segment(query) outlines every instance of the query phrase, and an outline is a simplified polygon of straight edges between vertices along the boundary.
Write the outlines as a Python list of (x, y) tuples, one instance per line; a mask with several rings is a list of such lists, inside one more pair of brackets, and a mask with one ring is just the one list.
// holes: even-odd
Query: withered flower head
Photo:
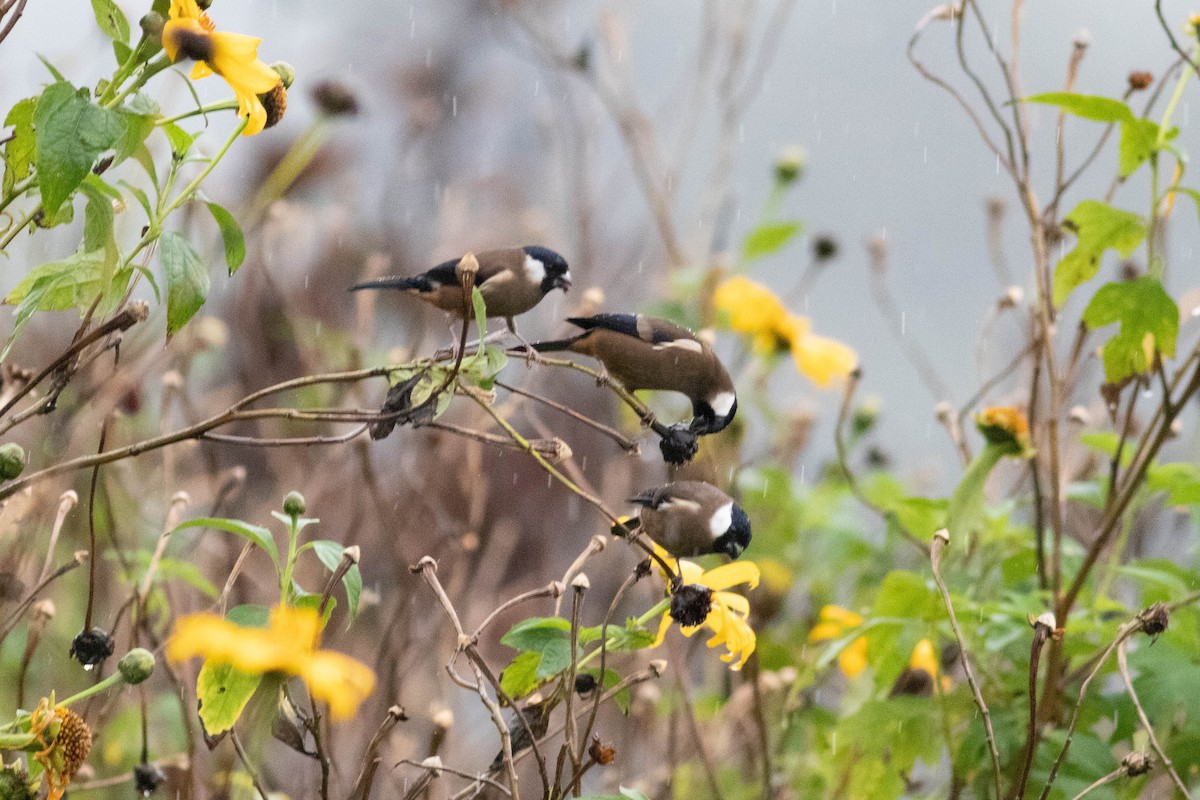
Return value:
[(1143, 90), (1152, 85), (1154, 79), (1152, 73), (1148, 71), (1135, 70), (1130, 72), (1128, 76), (1128, 83), (1130, 90), (1135, 91)]
[(1169, 625), (1169, 611), (1163, 603), (1156, 603), (1138, 615), (1142, 631), (1151, 636), (1157, 636), (1166, 631)]
[(832, 234), (826, 233), (815, 235), (812, 245), (813, 255), (818, 262), (825, 262), (833, 259), (838, 255), (840, 247), (838, 241)]
[(137, 792), (144, 797), (148, 797), (155, 792), (159, 785), (166, 781), (166, 773), (154, 762), (143, 762), (135, 767), (134, 771), (135, 785)]
[(266, 112), (266, 117), (263, 129), (271, 128), (284, 118), (287, 107), (287, 91), (281, 79), (270, 91), (257, 95), (259, 100)]
[(351, 89), (342, 83), (331, 80), (323, 80), (314, 85), (311, 91), (312, 98), (322, 113), (329, 116), (350, 116), (357, 115), (360, 109), (357, 97)]
[(682, 627), (694, 627), (703, 624), (712, 608), (712, 590), (705, 586), (694, 584), (685, 584), (673, 593), (671, 597), (670, 617)]
[(73, 641), (70, 650), (70, 655), (76, 658), (87, 670), (99, 664), (114, 653), (114, 639), (105, 631), (97, 626), (89, 630), (80, 632)]

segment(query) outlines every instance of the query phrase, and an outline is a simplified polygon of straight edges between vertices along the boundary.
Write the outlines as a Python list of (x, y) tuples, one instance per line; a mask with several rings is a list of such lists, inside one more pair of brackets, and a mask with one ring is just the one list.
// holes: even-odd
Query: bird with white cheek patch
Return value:
[(538, 352), (568, 351), (587, 355), (601, 362), (607, 372), (629, 390), (663, 390), (680, 392), (689, 398), (693, 407), (693, 419), (687, 428), (697, 436), (720, 432), (734, 419), (737, 407), (736, 395), (730, 375), (711, 347), (689, 331), (668, 321), (634, 314), (600, 314), (595, 316), (569, 318), (568, 322), (583, 329), (582, 333), (567, 339), (533, 343)]
[(751, 525), (745, 511), (724, 492), (708, 483), (699, 481), (676, 481), (643, 492), (628, 501), (640, 506), (636, 527), (675, 557), (689, 558), (718, 552), (736, 560), (751, 542)]
[[(532, 346), (521, 337), (517, 330), (515, 317), (530, 310), (554, 289), (570, 290), (571, 278), (567, 262), (559, 253), (544, 247), (532, 245), (528, 246), (483, 251), (475, 254), (479, 266), (474, 285), (482, 292), (488, 318), (504, 318), (510, 331), (532, 353)], [(413, 295), (441, 309), (461, 318), (464, 308), (470, 308), (469, 301), (465, 305), (462, 287), (461, 258), (441, 263), (422, 274), (410, 277), (391, 277), (363, 282), (351, 287), (352, 291), (367, 289), (397, 289)]]

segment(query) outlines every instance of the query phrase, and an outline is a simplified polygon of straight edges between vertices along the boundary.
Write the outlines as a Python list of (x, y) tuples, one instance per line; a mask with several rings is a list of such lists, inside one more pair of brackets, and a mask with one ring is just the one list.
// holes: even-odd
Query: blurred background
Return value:
[[(930, 7), (912, 2), (741, 0), (622, 2), (216, 0), (220, 28), (262, 36), (261, 59), (289, 61), (298, 70), (283, 122), (237, 147), (204, 190), (239, 215), (251, 247), (236, 277), (225, 276), (216, 229), (199, 213), (187, 220), (188, 234), (212, 259), (214, 288), (202, 315), (164, 348), (161, 318), (130, 334), (115, 379), (104, 362), (72, 386), (62, 405), (79, 413), (47, 417), (21, 430), (32, 459), (94, 451), (100, 424), (115, 410), (109, 442), (126, 442), (195, 421), (260, 387), (296, 376), (401, 360), (449, 345), (453, 334), (442, 313), (403, 297), (349, 295), (346, 287), (369, 276), (415, 273), (469, 250), (534, 242), (557, 249), (570, 261), (575, 285), (521, 318), (528, 339), (563, 335), (563, 317), (581, 308), (652, 311), (716, 267), (731, 266), (771, 197), (777, 160), (800, 147), (802, 178), (782, 197), (781, 215), (803, 221), (804, 237), (748, 269), (825, 334), (856, 348), (864, 374), (859, 396), (879, 397), (878, 439), (914, 492), (945, 493), (958, 477), (958, 453), (934, 417), (935, 402), (964, 403), (1025, 341), (1024, 319), (996, 309), (1011, 285), (1033, 294), (1027, 234), (1008, 179), (949, 97), (921, 78), (905, 56), (909, 36)], [(173, 492), (189, 491), (189, 515), (231, 516), (266, 524), (288, 490), (300, 490), (325, 537), (364, 548), (365, 611), (351, 635), (331, 635), (333, 645), (373, 662), (382, 681), (362, 719), (333, 746), (357, 754), (388, 704), (402, 703), (415, 718), (393, 737), (392, 756), (421, 758), (438, 710), (452, 709), (459, 721), (447, 761), (486, 762), (495, 737), (477, 703), (444, 681), (445, 628), (408, 566), (427, 553), (442, 560), (442, 580), (473, 624), (502, 598), (559, 576), (604, 523), (592, 510), (548, 481), (525, 457), (430, 431), (402, 429), (388, 439), (333, 448), (257, 449), (191, 442), (101, 471), (102, 532), (125, 544), (154, 541)], [(1120, 97), (1132, 69), (1161, 74), (1172, 63), (1151, 8), (1118, 0), (1064, 0), (1027, 5), (1021, 54), (1025, 95), (1060, 89), (1075, 43), (1087, 42), (1076, 91)], [(82, 0), (33, 0), (0, 51), (0, 103), (7, 107), (48, 77), (33, 53), (44, 54), (69, 78), (111, 54)], [(645, 437), (641, 457), (627, 456), (586, 428), (501, 393), (504, 410), (530, 436), (560, 435), (574, 452), (572, 477), (612, 503), (666, 478), (655, 441)], [(841, 392), (821, 392), (789, 368), (770, 376), (769, 402), (800, 420), (786, 465), (801, 477), (820, 474), (833, 450), (832, 427)], [(585, 377), (511, 364), (506, 377), (601, 418), (619, 419), (616, 405)], [(0, 272), (0, 289), (9, 290), (28, 267), (73, 248), (79, 230), (66, 228), (13, 247)], [(38, 319), (14, 350), (13, 361), (37, 367), (63, 348), (75, 324), (65, 316)], [(42, 483), (17, 511), (22, 536), (41, 536), (65, 489), (86, 490), (87, 474)], [(178, 545), (212, 582), (225, 575), (239, 548), (211, 532)], [(952, 27), (935, 21), (926, 29), (917, 54), (931, 70), (958, 78)], [(1034, 168), (1052, 188), (1054, 112), (1033, 107)], [(281, 197), (254, 194), (290, 152), (314, 152)], [(316, 391), (298, 398), (373, 407), (384, 397), (382, 384)], [(1093, 147), (1100, 127), (1072, 119), (1065, 130), (1067, 162), (1077, 164)], [(746, 453), (765, 452), (780, 445), (758, 411), (744, 407)], [(156, 81), (153, 94), (168, 112), (193, 106), (183, 79)], [(1062, 207), (1105, 192), (1111, 167), (1077, 182)], [(1017, 370), (989, 392), (989, 403), (1017, 402), (1026, 376)], [(266, 436), (318, 432), (266, 421), (236, 432)], [(59, 609), (70, 619), (55, 627), (62, 650), (76, 630), (79, 609)], [(835, 257), (817, 263), (812, 243), (822, 235), (838, 243)], [(1194, 138), (1186, 96), (1176, 118), (1185, 148)], [(196, 85), (203, 101), (224, 98), (225, 84), (210, 79)], [(479, 429), (486, 418), (463, 407), (446, 418)], [(77, 511), (63, 534), (79, 547), (85, 518)], [(668, 417), (686, 414), (679, 402), (660, 397), (652, 403)], [(1120, 188), (1115, 203), (1147, 194), (1137, 179)], [(229, 117), (213, 117), (209, 148), (223, 140)], [(286, 759), (269, 769), (272, 784), (289, 786)], [(991, 24), (1008, 52), (1006, 7)], [(1191, 247), (1171, 234), (1179, 264), (1191, 264)], [(656, 769), (633, 753), (623, 775)], [(1166, 2), (1167, 19), (1184, 19), (1186, 3)], [(615, 568), (592, 583), (615, 585), (625, 572)], [(256, 596), (252, 579), (234, 588), (243, 601)], [(971, 56), (990, 68), (982, 41), (972, 43)], [(114, 748), (103, 763), (121, 764), (131, 756)], [(166, 696), (157, 712), (170, 718), (176, 701)], [(1115, 136), (1099, 158), (1116, 163)], [(175, 608), (204, 603), (182, 592)], [(1195, 273), (1168, 276), (1177, 290)], [(733, 339), (720, 335), (717, 349), (731, 353)], [(145, 9), (120, 2), (132, 21)], [(115, 589), (101, 615), (115, 614)], [(1189, 209), (1173, 222), (1194, 225)]]

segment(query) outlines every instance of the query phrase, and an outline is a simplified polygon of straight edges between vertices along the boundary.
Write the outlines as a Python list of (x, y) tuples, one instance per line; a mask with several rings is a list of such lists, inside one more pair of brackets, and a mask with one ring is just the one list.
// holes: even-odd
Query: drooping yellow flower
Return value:
[[(854, 612), (835, 605), (826, 605), (820, 610), (818, 623), (810, 632), (808, 638), (810, 642), (826, 641), (840, 638), (849, 631), (862, 625), (864, 617)], [(852, 679), (861, 673), (867, 666), (867, 641), (865, 637), (858, 637), (840, 651), (837, 657), (839, 668), (847, 677)]]
[(262, 39), (248, 35), (216, 31), (213, 22), (199, 7), (196, 0), (171, 0), (169, 16), (162, 33), (162, 44), (167, 55), (174, 63), (186, 57), (196, 61), (190, 77), (196, 80), (215, 74), (222, 76), (233, 90), (239, 104), (238, 115), (250, 118), (243, 135), (253, 135), (262, 131), (267, 121), (267, 113), (258, 95), (272, 91), (280, 81), (279, 74), (257, 58), (257, 50)]
[(835, 340), (813, 334), (809, 319), (789, 312), (778, 296), (767, 287), (742, 276), (734, 276), (719, 284), (713, 295), (714, 308), (723, 315), (731, 329), (750, 336), (753, 350), (761, 356), (790, 352), (798, 370), (820, 388), (827, 388), (833, 381), (845, 378), (857, 366), (857, 355), (851, 348)]
[(35, 739), (35, 745), (43, 748), (33, 753), (33, 759), (41, 765), (45, 772), (48, 788), (47, 800), (60, 800), (75, 774), (83, 763), (91, 749), (92, 733), (90, 728), (79, 714), (55, 703), (51, 697), (41, 699), (30, 716), (30, 732)]
[[(738, 561), (720, 566), (706, 572), (697, 564), (684, 560), (673, 561), (665, 558), (682, 579), (683, 585), (680, 592), (689, 587), (703, 587), (711, 592), (711, 606), (702, 624), (694, 626), (680, 626), (680, 633), (689, 637), (702, 627), (707, 627), (714, 634), (706, 643), (709, 649), (724, 645), (727, 651), (720, 658), (734, 671), (739, 671), (756, 647), (756, 636), (748, 621), (750, 610), (748, 601), (744, 596), (726, 590), (745, 583), (752, 589), (758, 585), (760, 576), (757, 566), (750, 561)], [(663, 614), (656, 639), (651, 648), (661, 646), (673, 621), (670, 610)], [(666, 553), (656, 546), (660, 554), (665, 557)]]
[(374, 689), (375, 675), (371, 669), (357, 660), (337, 652), (317, 649), (321, 625), (315, 609), (280, 606), (271, 611), (267, 628), (243, 627), (216, 615), (202, 613), (180, 617), (166, 646), (167, 658), (176, 662), (200, 655), (213, 664), (227, 664), (244, 673), (255, 674), (278, 672), (300, 677), (307, 685), (314, 698), (328, 703), (333, 717), (343, 720), (352, 717), (361, 703)]
[(943, 691), (949, 691), (953, 686), (953, 681), (950, 676), (941, 674), (941, 664), (932, 642), (928, 639), (922, 639), (917, 643), (910, 657), (908, 668), (912, 670), (920, 670), (926, 672), (930, 677), (931, 681), (937, 681)]

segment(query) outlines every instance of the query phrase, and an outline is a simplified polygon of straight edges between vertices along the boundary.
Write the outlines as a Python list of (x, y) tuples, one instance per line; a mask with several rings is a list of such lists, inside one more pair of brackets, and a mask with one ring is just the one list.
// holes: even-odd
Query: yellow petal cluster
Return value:
[(976, 418), (977, 427), (989, 443), (1006, 446), (1015, 453), (1027, 457), (1033, 455), (1032, 442), (1027, 417), (1019, 408), (1008, 406), (985, 407)]
[(338, 652), (317, 649), (321, 625), (316, 609), (279, 606), (272, 610), (267, 628), (242, 627), (217, 615), (202, 613), (179, 618), (166, 645), (166, 656), (175, 663), (198, 655), (215, 664), (228, 664), (244, 674), (260, 674), (275, 672), (298, 676), (305, 682), (314, 698), (328, 703), (333, 717), (339, 719), (351, 718), (374, 687), (376, 677), (371, 669), (357, 660)]
[(234, 92), (239, 106), (238, 115), (250, 118), (242, 135), (253, 135), (262, 131), (267, 121), (267, 112), (258, 96), (271, 91), (280, 81), (279, 75), (257, 57), (257, 50), (262, 39), (248, 35), (215, 31), (213, 22), (199, 7), (196, 0), (171, 0), (168, 19), (163, 28), (162, 43), (167, 56), (174, 62), (184, 58), (197, 59), (190, 77), (195, 80), (215, 74), (224, 78)]
[[(810, 642), (826, 641), (841, 638), (849, 631), (861, 626), (864, 620), (862, 616), (850, 610), (834, 605), (826, 605), (819, 612), (818, 623), (810, 632), (808, 638)], [(859, 636), (841, 650), (837, 658), (839, 668), (849, 678), (853, 678), (860, 674), (867, 666), (867, 639)]]
[(753, 350), (761, 355), (771, 355), (782, 352), (790, 352), (798, 370), (821, 388), (826, 388), (837, 380), (844, 379), (857, 366), (857, 356), (854, 350), (838, 341), (812, 334), (810, 320), (789, 311), (778, 296), (767, 287), (742, 276), (733, 276), (718, 285), (713, 296), (714, 308), (723, 315), (731, 329), (749, 336)]
[[(671, 564), (685, 585), (700, 585), (712, 590), (712, 608), (701, 626), (679, 627), (682, 634), (689, 637), (701, 628), (707, 628), (714, 634), (706, 643), (709, 649), (725, 645), (727, 652), (721, 655), (723, 661), (731, 664), (730, 670), (739, 671), (756, 647), (756, 636), (748, 621), (750, 610), (748, 600), (742, 595), (726, 590), (745, 583), (751, 590), (758, 585), (760, 578), (758, 567), (751, 561), (739, 561), (719, 566), (706, 572), (697, 564), (683, 559)], [(669, 611), (663, 614), (657, 636), (651, 648), (660, 646), (673, 622)], [(666, 552), (656, 547), (662, 557)]]
[(53, 694), (48, 698), (42, 698), (30, 716), (30, 732), (35, 738), (36, 746), (42, 748), (33, 753), (32, 759), (42, 766), (47, 779), (48, 791), (47, 800), (61, 800), (72, 779), (87, 757), (92, 745), (92, 731), (80, 715), (60, 705), (55, 705)]
[(915, 645), (908, 664), (909, 668), (922, 670), (929, 674), (932, 678), (939, 681), (943, 691), (949, 691), (953, 685), (952, 679), (948, 676), (938, 674), (941, 672), (940, 661), (932, 643), (929, 639), (922, 639)]

